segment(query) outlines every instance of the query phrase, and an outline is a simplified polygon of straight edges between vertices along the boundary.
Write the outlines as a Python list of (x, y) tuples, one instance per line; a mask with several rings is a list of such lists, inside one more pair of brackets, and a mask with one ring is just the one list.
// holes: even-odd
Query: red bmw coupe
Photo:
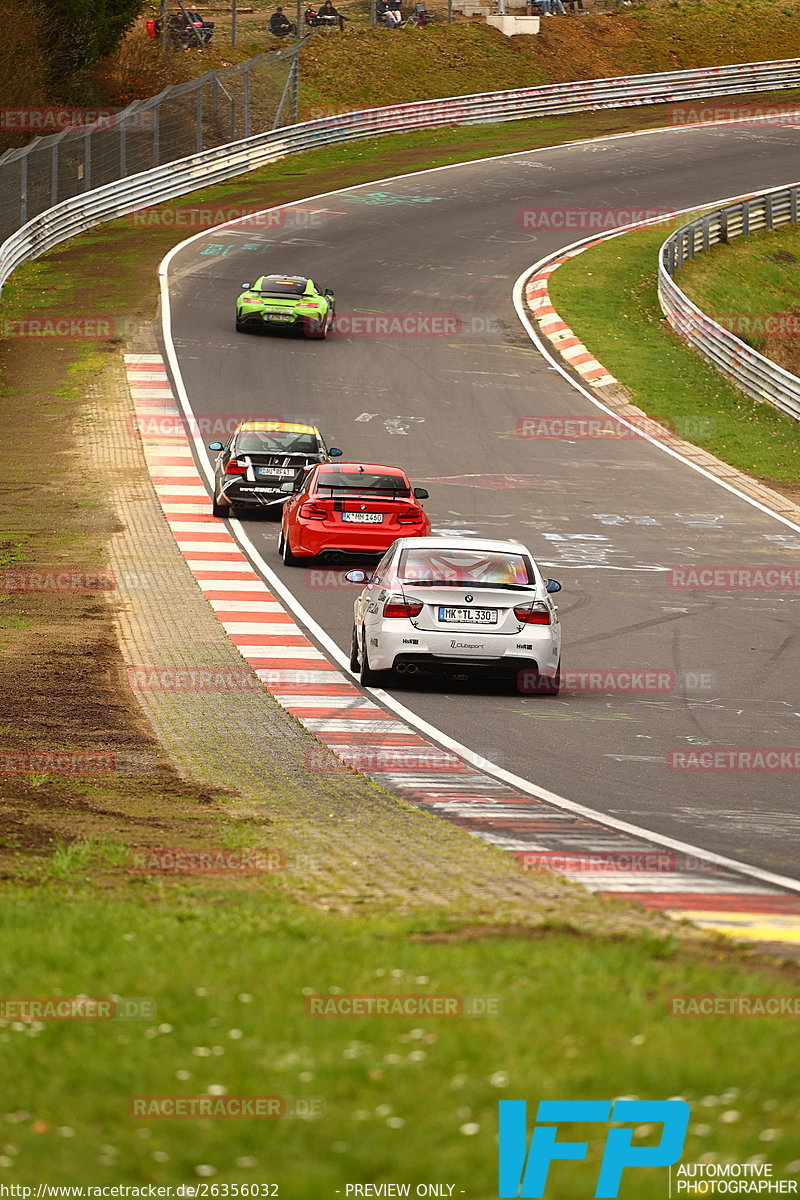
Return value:
[(292, 565), (302, 558), (359, 554), (382, 555), (397, 538), (431, 535), (430, 522), (420, 503), (430, 495), (425, 488), (412, 488), (405, 473), (399, 467), (362, 463), (338, 463), (316, 464), (296, 481), (284, 483), (283, 488), (290, 496), (283, 508), (278, 548), (285, 564)]

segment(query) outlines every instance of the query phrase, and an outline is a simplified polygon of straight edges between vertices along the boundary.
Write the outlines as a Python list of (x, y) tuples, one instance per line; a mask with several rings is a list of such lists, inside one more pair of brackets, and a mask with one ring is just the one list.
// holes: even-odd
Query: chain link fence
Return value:
[(138, 173), (297, 121), (299, 51), (303, 41), (279, 52), (259, 55), (244, 63), (208, 73), (195, 80), (167, 88), (151, 99), (136, 101), (118, 113), (104, 115), (93, 124), (38, 138), (24, 147), (7, 150), (0, 158), (0, 243), (22, 225), (59, 202)]

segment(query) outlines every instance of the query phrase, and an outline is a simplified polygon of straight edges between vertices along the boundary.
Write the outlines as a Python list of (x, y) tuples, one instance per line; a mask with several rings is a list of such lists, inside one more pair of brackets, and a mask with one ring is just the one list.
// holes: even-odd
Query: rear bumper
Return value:
[(237, 318), (240, 324), (252, 327), (279, 329), (287, 329), (295, 327), (301, 324), (303, 319), (296, 313), (287, 314), (290, 320), (270, 320), (268, 315), (257, 312), (249, 312), (245, 311), (237, 314)]
[(438, 674), (468, 673), (482, 676), (513, 679), (521, 673), (527, 671), (539, 675), (538, 663), (528, 658), (507, 656), (498, 659), (490, 658), (462, 658), (438, 655), (401, 653), (394, 657), (392, 669), (398, 672)]
[(556, 673), (560, 659), (561, 645), (560, 626), (529, 627), (519, 634), (489, 634), (485, 631), (466, 633), (455, 630), (424, 630), (415, 627), (410, 620), (398, 619), (366, 626), (366, 634), (370, 652), (370, 665), (375, 669), (397, 669), (398, 664), (405, 665), (414, 664), (417, 670), (452, 673), (454, 669), (507, 678), (528, 670), (551, 679)]
[(248, 506), (261, 507), (282, 507), (288, 498), (288, 495), (270, 487), (265, 487), (258, 484), (246, 482), (242, 483), (237, 477), (230, 478), (229, 482), (223, 477), (218, 492), (223, 502), (240, 507)]
[[(324, 528), (321, 522), (295, 522), (292, 527), (291, 540), (293, 552), (300, 555), (313, 556), (334, 552), (356, 555), (382, 555), (398, 538), (412, 536), (407, 527), (389, 528), (354, 525), (349, 527), (344, 524)], [(424, 536), (425, 531), (421, 531), (419, 536)]]

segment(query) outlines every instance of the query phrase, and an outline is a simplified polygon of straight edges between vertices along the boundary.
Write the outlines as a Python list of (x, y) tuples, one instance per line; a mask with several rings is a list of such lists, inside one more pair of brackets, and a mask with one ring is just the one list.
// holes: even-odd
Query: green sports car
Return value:
[(281, 327), (299, 329), (308, 337), (325, 338), (333, 325), (335, 310), (334, 293), (328, 289), (319, 291), (311, 279), (303, 277), (264, 275), (251, 284), (242, 284), (245, 290), (237, 299), (235, 324), (238, 331)]

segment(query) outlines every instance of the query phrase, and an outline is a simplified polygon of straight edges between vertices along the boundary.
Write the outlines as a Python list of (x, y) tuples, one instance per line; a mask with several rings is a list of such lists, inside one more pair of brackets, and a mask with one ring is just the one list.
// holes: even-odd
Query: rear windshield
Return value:
[(308, 281), (303, 278), (289, 278), (277, 276), (265, 276), (262, 281), (260, 291), (275, 295), (297, 296), (304, 294)]
[(320, 450), (315, 436), (308, 433), (297, 433), (281, 431), (248, 431), (237, 434), (232, 452), (238, 455), (245, 454), (256, 454), (293, 453), (309, 455), (316, 455)]
[(336, 492), (358, 491), (362, 492), (367, 491), (398, 495), (406, 497), (410, 496), (410, 489), (403, 476), (366, 472), (325, 471), (318, 474), (317, 487)]
[(535, 579), (529, 560), (521, 554), (494, 551), (442, 549), (432, 548), (410, 548), (402, 553), (397, 571), (397, 578), (408, 583), (437, 582), (452, 584), (462, 582), (474, 585), (525, 585), (534, 583)]

